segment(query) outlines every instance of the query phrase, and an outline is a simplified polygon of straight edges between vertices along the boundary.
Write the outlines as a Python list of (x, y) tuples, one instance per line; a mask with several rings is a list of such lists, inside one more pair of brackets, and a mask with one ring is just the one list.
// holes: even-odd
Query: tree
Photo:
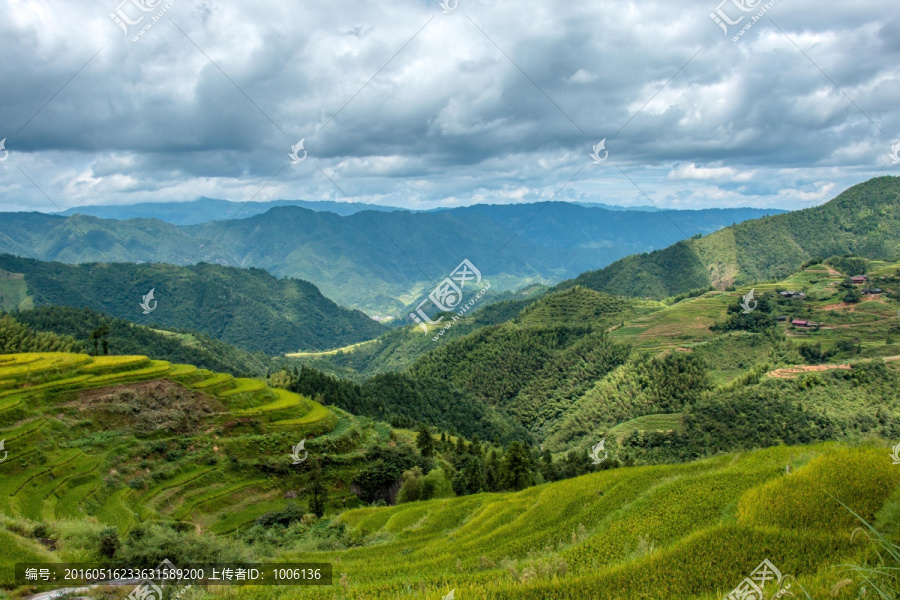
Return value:
[(120, 542), (118, 534), (118, 530), (114, 527), (107, 527), (100, 531), (99, 548), (99, 552), (101, 556), (107, 559), (113, 559), (119, 551), (120, 546)]
[(457, 464), (458, 471), (452, 480), (453, 490), (459, 496), (477, 493), (483, 491), (485, 486), (484, 467), (481, 457), (470, 453), (465, 455)]
[(94, 356), (99, 355), (99, 346), (102, 341), (103, 354), (108, 356), (109, 352), (108, 337), (110, 332), (109, 327), (106, 323), (102, 323), (99, 327), (93, 330), (90, 335), (94, 350)]
[(99, 343), (99, 331), (95, 329), (91, 332), (90, 336), (93, 346), (93, 355), (97, 356), (99, 353), (98, 347)]
[(402, 483), (397, 496), (397, 504), (417, 501), (422, 498), (422, 470), (417, 466), (404, 472), (402, 478)]
[(416, 455), (414, 450), (406, 444), (401, 444), (394, 448), (379, 446), (370, 447), (366, 453), (366, 467), (354, 478), (353, 482), (360, 490), (358, 494), (364, 501), (371, 502), (384, 498), (387, 490), (401, 480), (402, 473), (422, 462), (425, 466), (425, 461)]
[(856, 303), (860, 301), (862, 296), (860, 290), (855, 286), (853, 286), (849, 289), (848, 289), (845, 295), (842, 299), (844, 302), (851, 303)]
[(546, 448), (541, 455), (541, 460), (540, 471), (545, 481), (549, 482), (551, 481), (555, 481), (559, 478), (556, 467), (553, 462), (552, 454)]
[(752, 332), (762, 332), (777, 325), (776, 319), (772, 312), (772, 303), (768, 294), (761, 294), (754, 300), (748, 300), (753, 308), (748, 313), (738, 300), (729, 305), (727, 309), (728, 319), (722, 324), (717, 323), (710, 328), (714, 331), (723, 331), (742, 330)]
[(482, 447), (480, 443), (480, 439), (477, 434), (473, 435), (469, 449), (470, 453), (480, 458), (483, 458), (483, 451)]
[(451, 482), (447, 477), (442, 467), (437, 467), (432, 470), (425, 476), (421, 479), (421, 499), (426, 500), (436, 498), (454, 497), (454, 493)]
[(100, 337), (104, 355), (109, 355), (108, 336), (110, 331), (108, 325), (104, 323), (99, 326), (98, 331)]
[(312, 472), (312, 478), (310, 490), (309, 511), (319, 517), (324, 516), (327, 498), (327, 490), (323, 482), (321, 466), (316, 458), (311, 462)]
[(518, 442), (512, 442), (506, 452), (503, 463), (503, 484), (507, 489), (516, 490), (521, 490), (531, 484), (532, 478), (532, 474), (530, 468), (530, 462), (526, 449)]
[(434, 442), (430, 432), (426, 425), (421, 425), (418, 431), (416, 442), (422, 456), (427, 457), (431, 457), (434, 452)]
[(487, 491), (496, 492), (501, 491), (501, 482), (499, 462), (500, 464), (496, 449), (492, 449), (485, 460), (484, 474), (485, 478), (485, 488)]

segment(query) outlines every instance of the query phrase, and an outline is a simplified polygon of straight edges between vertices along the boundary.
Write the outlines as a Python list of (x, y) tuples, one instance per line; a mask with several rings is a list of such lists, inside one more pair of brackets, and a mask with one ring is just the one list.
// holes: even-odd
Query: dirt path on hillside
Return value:
[(822, 306), (819, 310), (849, 309), (848, 312), (856, 312), (857, 307), (869, 302), (878, 302), (885, 303), (880, 294), (870, 294), (862, 297), (859, 302), (855, 303), (841, 302)]
[(801, 365), (773, 370), (767, 373), (768, 376), (776, 378), (793, 378), (807, 372), (818, 372), (836, 369), (843, 369), (847, 370), (851, 369), (851, 365), (847, 364), (841, 364), (839, 365)]
[(829, 330), (843, 328), (847, 328), (858, 327), (866, 325), (872, 325), (884, 323), (889, 321), (893, 321), (896, 317), (889, 317), (891, 318), (886, 318), (875, 321), (859, 323), (824, 326), (819, 327), (822, 330)]

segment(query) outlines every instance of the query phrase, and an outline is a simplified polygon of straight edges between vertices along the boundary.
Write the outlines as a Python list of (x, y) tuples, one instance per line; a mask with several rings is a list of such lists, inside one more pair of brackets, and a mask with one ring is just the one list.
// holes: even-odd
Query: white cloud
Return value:
[(795, 200), (806, 203), (815, 203), (817, 204), (830, 199), (835, 186), (834, 182), (817, 182), (813, 185), (814, 189), (807, 191), (795, 189), (785, 189), (779, 190), (779, 195), (790, 200)]
[(741, 172), (731, 167), (699, 167), (693, 163), (678, 166), (668, 174), (669, 179), (684, 180), (727, 180), (735, 182), (747, 182), (752, 180), (756, 172), (755, 171)]
[[(709, 0), (691, 0), (674, 5), (653, 0), (614, 0), (592, 3), (469, 0), (445, 16), (436, 2), (373, 3), (357, 0), (299, 4), (263, 0), (208, 4), (178, 3), (135, 44), (108, 17), (118, 4), (79, 0), (50, 5), (32, 0), (0, 0), (5, 19), (0, 22), (0, 81), (0, 122), (11, 158), (0, 166), (0, 210), (47, 206), (47, 199), (15, 167), (19, 166), (59, 205), (189, 199), (201, 195), (238, 200), (279, 198), (346, 199), (317, 169), (329, 172), (356, 201), (423, 208), (484, 202), (515, 202), (551, 198), (623, 204), (649, 203), (617, 169), (624, 169), (658, 204), (685, 207), (736, 205), (801, 207), (816, 203), (881, 171), (900, 174), (886, 154), (900, 131), (900, 44), (896, 41), (900, 23), (889, 0), (863, 0), (850, 6), (801, 0), (777, 3), (768, 13), (804, 52), (764, 19), (733, 44), (709, 18)], [(310, 159), (286, 169), (287, 151), (304, 136)], [(601, 166), (590, 165), (590, 146), (606, 136), (611, 158)]]
[(582, 68), (580, 68), (567, 80), (571, 83), (591, 83), (597, 79), (596, 75), (590, 73)]

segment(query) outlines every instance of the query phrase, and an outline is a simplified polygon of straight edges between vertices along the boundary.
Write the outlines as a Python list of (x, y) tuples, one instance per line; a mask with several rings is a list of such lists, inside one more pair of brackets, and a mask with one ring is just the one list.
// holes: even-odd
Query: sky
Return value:
[(802, 208), (821, 204), (851, 186), (878, 175), (899, 175), (900, 107), (900, 14), (893, 0), (822, 3), (809, 0), (556, 1), (374, 0), (235, 0), (213, 3), (189, 0), (0, 0), (0, 139), (0, 211), (55, 211), (83, 205), (192, 200), (202, 196), (242, 202), (282, 199), (333, 200), (426, 209), (474, 204), (558, 200), (685, 209), (715, 207)]

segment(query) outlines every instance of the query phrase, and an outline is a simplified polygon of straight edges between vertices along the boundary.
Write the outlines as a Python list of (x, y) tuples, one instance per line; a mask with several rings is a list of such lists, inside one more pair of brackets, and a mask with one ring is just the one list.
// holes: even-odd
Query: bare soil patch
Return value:
[(222, 405), (214, 398), (196, 390), (191, 390), (169, 380), (161, 379), (151, 381), (120, 385), (81, 392), (76, 403), (80, 410), (91, 412), (103, 420), (114, 420), (145, 434), (160, 430), (184, 433), (194, 430), (204, 418), (223, 410)]
[(767, 373), (768, 376), (778, 378), (794, 378), (806, 372), (818, 372), (836, 369), (843, 369), (847, 370), (851, 369), (851, 365), (847, 364), (833, 365), (799, 365), (792, 367), (783, 368), (774, 370)]

